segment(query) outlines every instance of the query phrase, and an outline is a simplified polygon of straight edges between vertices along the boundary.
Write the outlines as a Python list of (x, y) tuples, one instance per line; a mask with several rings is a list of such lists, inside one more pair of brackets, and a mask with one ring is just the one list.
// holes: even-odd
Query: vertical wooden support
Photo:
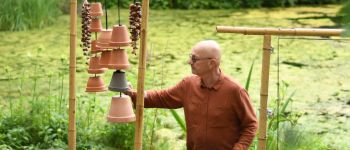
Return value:
[(76, 107), (76, 88), (75, 83), (76, 63), (76, 47), (77, 27), (77, 1), (75, 0), (71, 0), (70, 3), (70, 55), (69, 60), (70, 58), (69, 65), (69, 117), (68, 138), (68, 149), (71, 150), (75, 150), (76, 148), (76, 120), (75, 122), (76, 117), (75, 113)]
[(143, 128), (143, 124), (144, 100), (144, 83), (145, 77), (147, 46), (147, 34), (148, 18), (149, 0), (143, 0), (142, 3), (142, 10), (141, 31), (141, 38), (140, 43), (141, 43), (139, 55), (138, 79), (137, 87), (137, 91), (136, 112), (136, 124), (135, 131), (134, 146), (134, 150), (142, 150), (142, 142)]
[(270, 60), (271, 48), (271, 35), (264, 35), (263, 48), (262, 68), (261, 81), (260, 101), (259, 118), (259, 129), (258, 146), (258, 150), (266, 150), (266, 141), (267, 137), (266, 133), (267, 121), (267, 107), (268, 97), (269, 77)]

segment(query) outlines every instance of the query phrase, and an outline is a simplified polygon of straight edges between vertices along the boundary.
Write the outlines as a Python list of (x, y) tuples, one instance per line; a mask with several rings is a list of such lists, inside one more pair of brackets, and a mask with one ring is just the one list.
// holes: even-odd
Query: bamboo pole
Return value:
[(345, 31), (342, 29), (316, 29), (296, 28), (287, 28), (283, 29), (279, 28), (261, 28), (241, 27), (221, 26), (217, 26), (216, 28), (217, 32), (224, 33), (238, 33), (246, 35), (271, 35), (290, 36), (339, 36)]
[(141, 46), (140, 47), (140, 51), (139, 55), (140, 55), (139, 59), (138, 76), (137, 91), (136, 112), (136, 124), (135, 131), (134, 146), (134, 150), (142, 150), (142, 144), (143, 126), (143, 122), (144, 102), (144, 84), (145, 76), (146, 62), (147, 42), (147, 34), (148, 18), (149, 0), (143, 0), (142, 3), (141, 34), (141, 38), (140, 42)]
[(264, 35), (263, 50), (262, 68), (261, 81), (260, 101), (259, 118), (259, 129), (258, 146), (258, 150), (266, 150), (266, 137), (267, 111), (268, 94), (269, 80), (269, 72), (270, 64), (271, 44), (271, 35)]
[(69, 117), (68, 138), (68, 149), (71, 150), (75, 150), (76, 148), (76, 123), (75, 119), (76, 119), (75, 113), (76, 107), (76, 94), (75, 87), (76, 89), (75, 82), (76, 62), (76, 49), (77, 19), (77, 0), (71, 0), (70, 3), (70, 50), (69, 79)]

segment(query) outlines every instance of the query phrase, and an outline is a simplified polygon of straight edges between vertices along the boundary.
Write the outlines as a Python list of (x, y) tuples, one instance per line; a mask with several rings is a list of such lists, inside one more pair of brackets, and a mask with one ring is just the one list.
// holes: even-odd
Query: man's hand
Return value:
[(123, 94), (127, 95), (131, 97), (132, 97), (134, 91), (133, 90), (132, 86), (130, 82), (126, 83), (128, 84), (128, 88), (127, 91), (123, 92)]

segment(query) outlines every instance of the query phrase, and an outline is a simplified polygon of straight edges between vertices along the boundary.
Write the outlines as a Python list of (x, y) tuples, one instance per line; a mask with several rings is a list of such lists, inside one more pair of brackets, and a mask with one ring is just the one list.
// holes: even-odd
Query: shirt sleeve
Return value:
[(237, 102), (235, 109), (237, 115), (240, 122), (240, 124), (241, 130), (239, 139), (237, 143), (233, 146), (233, 150), (248, 150), (249, 146), (252, 142), (255, 136), (257, 128), (258, 128), (257, 119), (251, 103), (250, 100), (249, 96), (246, 90), (244, 89), (240, 89), (239, 92), (239, 100), (235, 101)]
[[(170, 88), (161, 90), (152, 90), (146, 91), (146, 96), (144, 100), (144, 107), (147, 108), (170, 108), (170, 109), (183, 107), (183, 99), (185, 98), (186, 90), (187, 83), (186, 78), (174, 86)], [(137, 93), (133, 92), (131, 97), (135, 105)]]

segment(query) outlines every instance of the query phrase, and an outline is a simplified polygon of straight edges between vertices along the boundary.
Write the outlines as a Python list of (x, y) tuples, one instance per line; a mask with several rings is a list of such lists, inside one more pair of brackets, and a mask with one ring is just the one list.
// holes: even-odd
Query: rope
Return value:
[(106, 15), (105, 19), (106, 23), (105, 21), (106, 27), (106, 31), (108, 28), (108, 19), (107, 8), (106, 4), (107, 6), (106, 0), (104, 0), (104, 6)]
[(277, 51), (277, 150), (279, 150), (279, 140), (280, 142), (279, 137), (279, 119), (280, 111), (279, 113), (280, 101), (280, 81), (279, 83), (280, 79), (279, 75), (280, 69), (279, 53), (280, 45), (280, 38), (278, 35)]
[[(158, 113), (158, 108), (156, 108), (155, 111), (153, 119), (151, 131), (150, 144), (150, 148), (151, 150), (153, 149), (153, 145), (154, 129), (156, 120)], [(154, 53), (153, 52), (153, 44), (151, 44), (150, 55), (150, 57), (153, 59), (150, 59), (149, 63), (153, 62)], [(155, 85), (155, 68), (153, 71), (153, 88)], [(163, 82), (163, 71), (161, 74), (161, 85)], [(163, 61), (162, 62), (163, 64)], [(163, 69), (163, 66), (162, 67)]]
[(120, 0), (117, 0), (118, 4), (117, 3), (118, 7), (118, 20), (119, 26), (121, 26), (120, 17)]

